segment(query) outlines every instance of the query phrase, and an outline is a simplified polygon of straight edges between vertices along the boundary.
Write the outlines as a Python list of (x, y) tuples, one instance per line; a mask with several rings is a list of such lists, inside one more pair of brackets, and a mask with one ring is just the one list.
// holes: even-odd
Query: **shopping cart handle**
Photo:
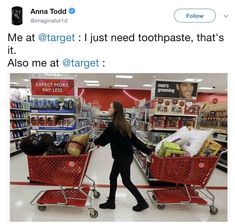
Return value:
[(225, 150), (224, 150), (219, 154), (218, 158), (220, 158), (223, 154), (227, 153), (227, 149)]

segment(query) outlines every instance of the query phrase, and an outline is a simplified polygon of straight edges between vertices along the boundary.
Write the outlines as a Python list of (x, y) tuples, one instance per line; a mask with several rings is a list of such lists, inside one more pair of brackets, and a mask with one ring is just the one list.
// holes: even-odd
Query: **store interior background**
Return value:
[[(129, 76), (134, 76), (130, 79), (122, 78), (116, 78), (117, 74), (37, 74), (36, 77), (55, 78), (70, 78), (77, 75), (78, 85), (78, 97), (82, 92), (82, 97), (86, 103), (98, 103), (101, 111), (108, 111), (109, 103), (115, 100), (122, 102), (125, 108), (130, 108), (136, 106), (136, 99), (141, 100), (145, 98), (146, 101), (150, 100), (152, 79), (154, 75), (158, 80), (179, 80), (183, 81), (189, 79), (191, 82), (195, 80), (200, 80), (198, 88), (197, 102), (213, 103), (213, 99), (217, 99), (214, 103), (218, 104), (223, 103), (227, 103), (227, 74), (192, 74), (188, 73), (180, 74), (124, 74), (120, 75)], [(12, 73), (10, 79), (11, 91), (26, 91), (26, 94), (30, 94), (30, 80), (31, 74), (24, 74), (18, 73), (16, 74)], [(94, 80), (99, 82), (97, 87), (97, 83), (92, 84), (95, 86), (88, 86), (84, 81), (87, 80)], [(127, 87), (115, 87), (115, 85), (127, 85)], [(203, 87), (211, 87), (211, 89), (200, 89)], [(129, 95), (125, 94), (124, 89)], [(35, 77), (35, 73), (31, 75)]]
[[(173, 74), (158, 73), (154, 74), (122, 74), (67, 74), (53, 73), (47, 74), (43, 73), (34, 74), (12, 73), (10, 76), (10, 100), (18, 100), (14, 97), (21, 96), (21, 100), (29, 99), (31, 97), (30, 82), (30, 78), (61, 79), (73, 79), (76, 75), (77, 83), (77, 97), (82, 99), (85, 103), (99, 109), (100, 114), (106, 114), (111, 101), (120, 101), (126, 109), (137, 108), (139, 103), (144, 104), (150, 100), (153, 76), (159, 80), (198, 82), (198, 88), (196, 101), (200, 106), (209, 105), (211, 111), (215, 110), (219, 110), (227, 111), (227, 93), (228, 79), (227, 74), (201, 74), (186, 73), (182, 74), (177, 73)], [(99, 211), (99, 216), (97, 220), (102, 221), (119, 221), (117, 220), (130, 221), (194, 221), (227, 221), (227, 173), (216, 168), (209, 183), (216, 196), (216, 204), (219, 210), (217, 215), (211, 216), (207, 209), (191, 207), (184, 210), (183, 206), (179, 209), (173, 206), (173, 209), (167, 210), (171, 213), (162, 213), (153, 206), (145, 214), (130, 214), (125, 204), (127, 202), (133, 204), (132, 198), (127, 198), (124, 204), (117, 209), (116, 213), (112, 213), (106, 214), (106, 211)], [(28, 202), (35, 193), (42, 188), (28, 186), (26, 177), (27, 169), (27, 163), (25, 155), (21, 152), (17, 159), (17, 155), (12, 157), (11, 162), (11, 193), (12, 197), (11, 210), (11, 221), (18, 221), (28, 220), (41, 221), (59, 221), (64, 220), (68, 221), (87, 220), (92, 221), (85, 210), (80, 213), (76, 209), (72, 210), (49, 210), (49, 212), (44, 214), (39, 211), (30, 209)], [(107, 167), (112, 166), (111, 161), (107, 160), (107, 152), (100, 150), (92, 151), (92, 157), (87, 173), (93, 177), (100, 187), (101, 196), (100, 200), (94, 201), (95, 207), (98, 207), (98, 203), (106, 199), (108, 188), (102, 187), (108, 183), (109, 167), (104, 172), (99, 164), (106, 163)], [(138, 185), (146, 188), (140, 189), (145, 195), (148, 188), (145, 176), (143, 175), (137, 162), (132, 164), (132, 172), (133, 178)], [(120, 198), (127, 197), (125, 189), (119, 188)], [(126, 76), (133, 76), (130, 78), (116, 78), (117, 75)], [(94, 83), (86, 83), (87, 80), (97, 81)], [(227, 128), (222, 131), (227, 134)], [(18, 206), (20, 200), (23, 205)], [(227, 141), (222, 144), (227, 146)], [(20, 189), (22, 196), (18, 193)], [(123, 183), (119, 180), (119, 184)], [(25, 187), (22, 183), (26, 183)], [(154, 213), (151, 212), (154, 208)]]

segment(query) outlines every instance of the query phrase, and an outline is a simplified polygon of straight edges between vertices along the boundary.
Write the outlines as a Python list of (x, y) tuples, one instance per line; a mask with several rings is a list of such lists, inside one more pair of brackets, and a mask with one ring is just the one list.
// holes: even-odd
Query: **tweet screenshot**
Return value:
[(131, 1), (89, 0), (51, 1), (10, 0), (5, 4), (2, 21), (6, 28), (2, 36), (2, 58), (3, 70), (1, 77), (1, 106), (0, 127), (2, 131), (3, 152), (1, 170), (4, 175), (3, 193), (5, 210), (2, 215), (6, 222), (137, 222), (232, 222), (233, 217), (230, 212), (231, 188), (230, 173), (233, 157), (229, 146), (232, 145), (232, 100), (233, 95), (232, 54), (232, 15), (230, 3), (216, 0), (173, 0), (139, 0)]

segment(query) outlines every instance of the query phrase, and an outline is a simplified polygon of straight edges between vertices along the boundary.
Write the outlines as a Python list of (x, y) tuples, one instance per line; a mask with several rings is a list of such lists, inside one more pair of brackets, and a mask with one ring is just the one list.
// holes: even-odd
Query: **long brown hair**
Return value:
[(128, 136), (131, 138), (131, 127), (130, 125), (125, 118), (124, 115), (123, 107), (121, 103), (117, 102), (113, 102), (112, 101), (113, 105), (114, 112), (112, 116), (113, 123), (115, 127), (120, 133), (123, 137)]

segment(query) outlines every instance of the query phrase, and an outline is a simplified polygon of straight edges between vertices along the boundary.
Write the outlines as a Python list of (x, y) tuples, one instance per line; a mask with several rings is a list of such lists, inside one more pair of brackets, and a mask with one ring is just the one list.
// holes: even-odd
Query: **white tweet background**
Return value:
[[(21, 0), (23, 1), (5, 1), (4, 7), (1, 7), (2, 26), (4, 30), (1, 35), (2, 68), (0, 78), (1, 89), (0, 104), (1, 112), (0, 121), (2, 158), (0, 168), (3, 180), (0, 188), (3, 199), (4, 209), (1, 209), (1, 219), (4, 223), (9, 221), (9, 113), (9, 73), (54, 73), (59, 72), (68, 73), (72, 72), (79, 73), (91, 72), (98, 73), (119, 73), (123, 72), (128, 73), (210, 73), (229, 73), (229, 86), (228, 90), (229, 100), (229, 170), (233, 170), (234, 154), (233, 150), (234, 140), (233, 136), (234, 120), (234, 78), (232, 66), (233, 51), (234, 27), (230, 1), (204, 0), (193, 1), (188, 0), (184, 1), (168, 0), (163, 1), (157, 0), (137, 0), (129, 1), (125, 0), (113, 1), (109, 0), (57, 1), (53, 0), (43, 1)], [(70, 34), (81, 35), (85, 33), (102, 34), (144, 34), (148, 35), (157, 33), (166, 34), (188, 34), (194, 36), (198, 33), (210, 34), (217, 33), (224, 35), (225, 42), (203, 43), (169, 43), (125, 42), (103, 42), (91, 44), (77, 41), (63, 44), (40, 42), (37, 37), (40, 33), (55, 35)], [(64, 68), (63, 66), (52, 68), (48, 66), (43, 68), (21, 67), (6, 67), (10, 58), (16, 58), (20, 60), (44, 60), (48, 61), (58, 59), (71, 58), (79, 60), (96, 60), (105, 61), (105, 66), (86, 70), (79, 68)], [(217, 16), (215, 22), (201, 24), (177, 23), (174, 19), (174, 12), (179, 8), (210, 8), (214, 10)], [(30, 15), (30, 9), (69, 8), (74, 7), (76, 11), (73, 15), (68, 14), (59, 16), (43, 15)], [(19, 26), (11, 26), (11, 6), (22, 5), (24, 12), (23, 24)], [(68, 24), (49, 24), (31, 23), (30, 18), (68, 18)], [(23, 36), (35, 34), (35, 42), (7, 42), (8, 33), (16, 33)], [(7, 46), (13, 46), (16, 55), (7, 55)], [(234, 198), (232, 194), (232, 179), (229, 179), (229, 199)], [(233, 217), (229, 216), (229, 220), (231, 223)], [(223, 16), (228, 14), (227, 19)]]

